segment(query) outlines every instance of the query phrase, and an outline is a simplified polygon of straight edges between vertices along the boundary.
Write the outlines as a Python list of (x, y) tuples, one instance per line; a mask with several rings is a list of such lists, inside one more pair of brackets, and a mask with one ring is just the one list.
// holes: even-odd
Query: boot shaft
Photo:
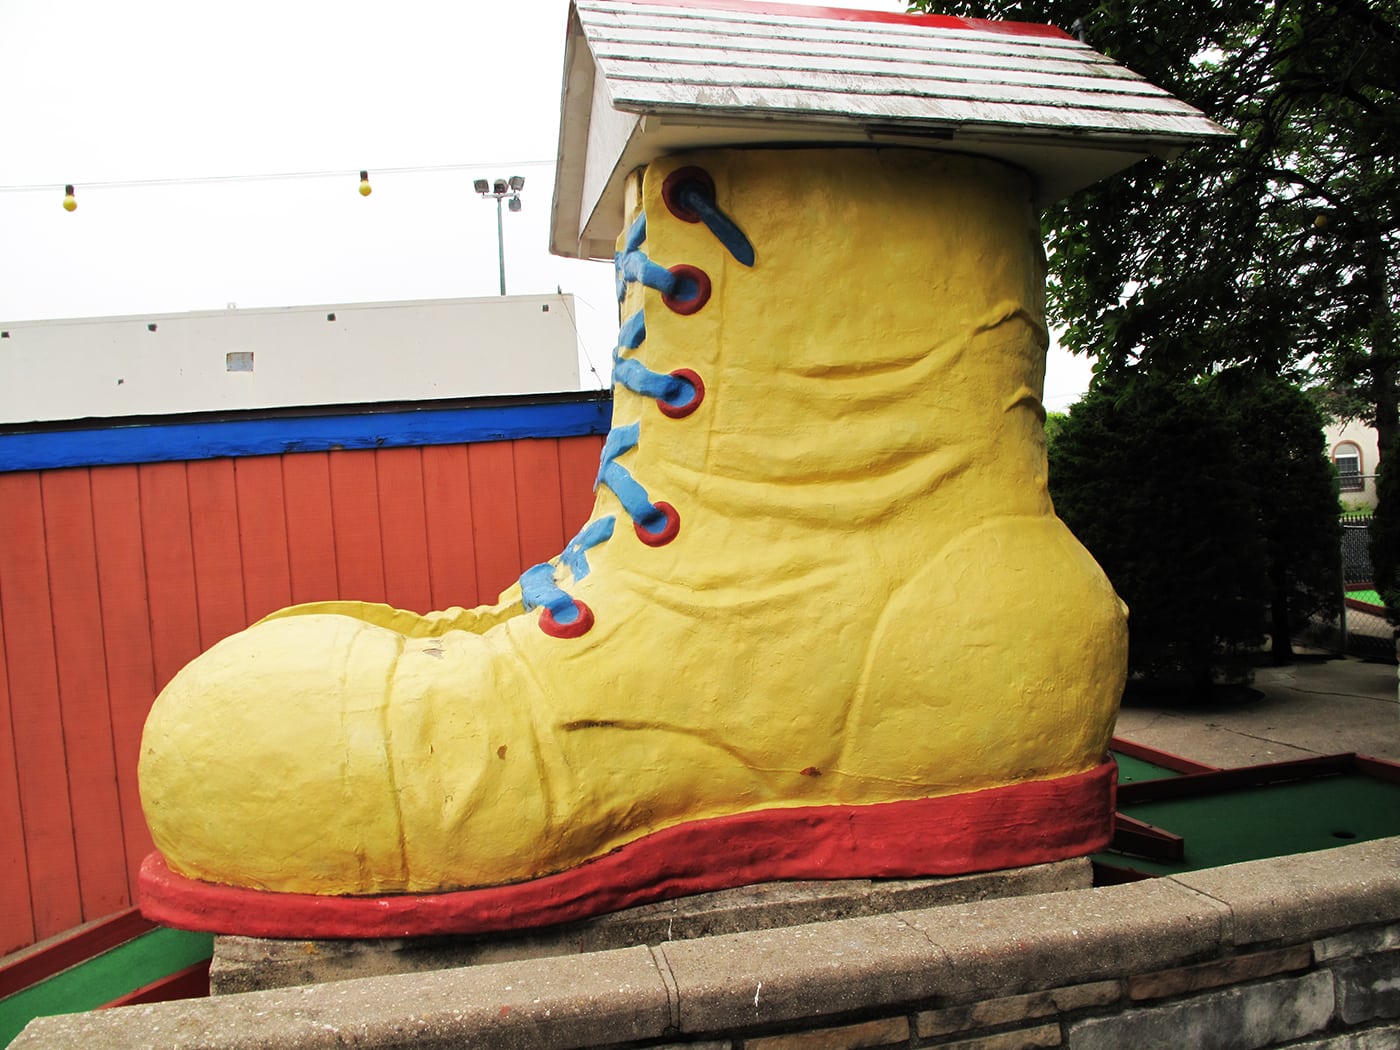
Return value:
[[(650, 400), (619, 388), (613, 427), (640, 424), (634, 473), (662, 492), (683, 490), (708, 511), (736, 519), (826, 530), (905, 524), (926, 531), (937, 517), (956, 516), (958, 528), (990, 516), (1049, 514), (1043, 437), (1044, 261), (1027, 178), (997, 162), (901, 149), (718, 150), (663, 159), (632, 175), (628, 193), (629, 227), (644, 214), (645, 237), (638, 248), (654, 264), (694, 266), (710, 279), (710, 299), (694, 313), (675, 312), (653, 288), (630, 282), (622, 306), (623, 327), (641, 311), (645, 340), (618, 353), (662, 374), (689, 368), (704, 382), (704, 403), (683, 419), (665, 418)], [(713, 179), (715, 202), (753, 244), (754, 264), (746, 266), (704, 225), (679, 218), (669, 209), (665, 189), (671, 174), (696, 167)]]

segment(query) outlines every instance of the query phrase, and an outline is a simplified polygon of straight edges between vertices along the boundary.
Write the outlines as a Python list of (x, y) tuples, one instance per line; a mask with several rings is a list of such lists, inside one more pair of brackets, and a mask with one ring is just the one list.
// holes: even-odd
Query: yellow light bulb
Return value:
[(360, 171), (360, 176), (359, 193), (363, 196), (368, 197), (372, 192), (372, 188), (369, 182), (367, 171)]
[(73, 185), (65, 185), (65, 195), (62, 204), (63, 208), (69, 212), (73, 212), (77, 206), (74, 189)]

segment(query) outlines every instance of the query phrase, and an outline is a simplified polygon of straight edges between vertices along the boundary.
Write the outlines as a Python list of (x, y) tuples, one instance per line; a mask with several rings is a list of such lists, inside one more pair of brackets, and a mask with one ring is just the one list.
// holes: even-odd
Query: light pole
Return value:
[(503, 227), (501, 205), (503, 199), (508, 198), (508, 209), (513, 212), (518, 212), (521, 208), (520, 192), (523, 188), (525, 179), (518, 175), (505, 179), (495, 179), (493, 183), (485, 179), (475, 179), (474, 189), (484, 198), (494, 198), (497, 206), (498, 246), (500, 285), (500, 293), (503, 297), (506, 293)]

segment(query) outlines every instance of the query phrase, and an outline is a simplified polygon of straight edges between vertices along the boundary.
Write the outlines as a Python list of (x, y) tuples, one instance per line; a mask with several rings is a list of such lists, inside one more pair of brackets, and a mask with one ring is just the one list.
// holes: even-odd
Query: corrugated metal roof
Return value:
[(904, 142), (998, 157), (1026, 168), (1036, 180), (1041, 202), (1058, 198), (1150, 154), (1173, 156), (1188, 144), (1228, 134), (1198, 111), (1054, 27), (929, 16), (908, 16), (720, 0), (712, 5), (671, 0), (576, 0), (571, 17), (552, 249), (561, 254), (608, 258), (620, 221), (620, 184), (627, 171), (669, 151), (706, 146), (793, 142)]

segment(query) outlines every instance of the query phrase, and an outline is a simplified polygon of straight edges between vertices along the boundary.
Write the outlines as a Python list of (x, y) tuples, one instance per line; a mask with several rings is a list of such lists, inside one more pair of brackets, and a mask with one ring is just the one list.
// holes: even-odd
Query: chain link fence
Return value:
[(1341, 516), (1342, 540), (1340, 556), (1344, 589), (1347, 595), (1342, 616), (1332, 621), (1315, 620), (1302, 634), (1299, 640), (1314, 647), (1370, 659), (1394, 661), (1396, 657), (1395, 630), (1386, 619), (1383, 606), (1373, 590), (1374, 578), (1369, 549), (1369, 528), (1372, 517), (1368, 514), (1349, 514)]

